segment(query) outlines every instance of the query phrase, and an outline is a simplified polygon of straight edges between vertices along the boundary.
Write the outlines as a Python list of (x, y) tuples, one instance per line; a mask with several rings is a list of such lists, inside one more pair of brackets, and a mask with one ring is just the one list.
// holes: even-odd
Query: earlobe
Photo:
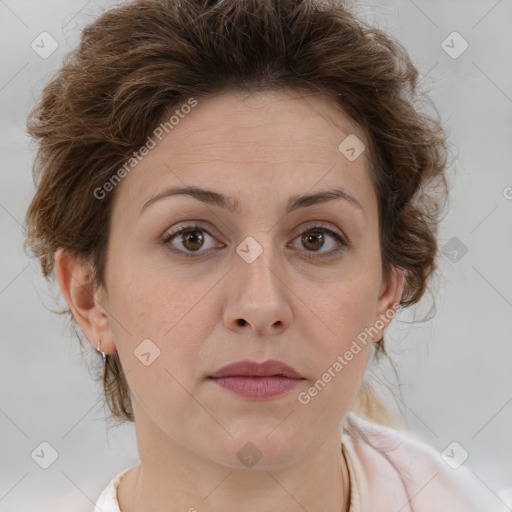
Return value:
[(76, 321), (95, 349), (100, 338), (103, 351), (107, 353), (114, 351), (116, 347), (113, 343), (107, 311), (100, 303), (98, 293), (94, 290), (90, 265), (76, 260), (64, 248), (59, 248), (55, 254), (55, 271), (61, 292), (70, 308)]

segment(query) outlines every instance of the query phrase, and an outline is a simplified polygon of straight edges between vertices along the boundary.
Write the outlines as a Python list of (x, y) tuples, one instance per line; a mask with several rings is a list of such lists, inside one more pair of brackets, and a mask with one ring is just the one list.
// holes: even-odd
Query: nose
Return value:
[[(238, 247), (233, 269), (231, 273), (229, 288), (229, 296), (224, 314), (226, 324), (230, 328), (236, 330), (250, 330), (257, 335), (271, 336), (282, 332), (288, 328), (292, 319), (292, 310), (290, 302), (293, 293), (286, 278), (286, 271), (281, 265), (278, 256), (272, 248), (270, 242), (265, 244), (261, 243), (254, 238), (243, 243)], [(269, 241), (269, 236), (264, 239)]]

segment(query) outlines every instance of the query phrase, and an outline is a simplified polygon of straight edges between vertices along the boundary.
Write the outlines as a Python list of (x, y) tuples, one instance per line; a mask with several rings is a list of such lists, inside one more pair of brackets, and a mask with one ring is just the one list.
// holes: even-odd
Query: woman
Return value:
[(397, 310), (419, 302), (436, 267), (436, 228), (446, 193), (447, 142), (440, 123), (415, 109), (418, 73), (404, 49), (381, 31), (366, 25), (341, 4), (291, 0), (147, 0), (131, 2), (106, 12), (85, 29), (80, 44), (45, 89), (29, 120), (29, 132), (40, 141), (35, 168), (37, 191), (27, 213), (27, 243), (40, 260), (45, 278), (55, 273), (71, 318), (102, 355), (105, 398), (115, 420), (134, 421), (141, 462), (115, 476), (96, 502), (96, 512), (134, 512), (159, 510), (250, 511), (489, 511), (491, 496), (480, 494), (470, 471), (450, 468), (435, 450), (384, 424), (386, 414), (362, 380), (368, 360), (384, 351), (383, 335)]

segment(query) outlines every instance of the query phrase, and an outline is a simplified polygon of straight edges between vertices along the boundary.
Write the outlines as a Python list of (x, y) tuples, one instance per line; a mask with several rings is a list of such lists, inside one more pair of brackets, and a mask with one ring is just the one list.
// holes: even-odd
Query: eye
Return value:
[[(178, 243), (182, 245), (186, 250), (170, 248), (172, 252), (184, 254), (184, 255), (194, 257), (195, 253), (207, 251), (198, 251), (203, 247), (205, 238), (201, 233), (206, 233), (208, 237), (213, 238), (201, 225), (184, 225), (166, 235), (162, 241), (163, 245), (174, 245), (170, 243), (180, 235), (182, 236), (178, 239)], [(189, 250), (192, 254), (186, 254)]]
[[(307, 249), (310, 254), (306, 254), (306, 258), (326, 258), (333, 257), (348, 248), (349, 245), (341, 235), (337, 232), (322, 226), (315, 226), (303, 232), (299, 237), (301, 245)], [(334, 249), (320, 252), (319, 249), (324, 248), (325, 245), (328, 238), (335, 241), (329, 245), (334, 246)]]

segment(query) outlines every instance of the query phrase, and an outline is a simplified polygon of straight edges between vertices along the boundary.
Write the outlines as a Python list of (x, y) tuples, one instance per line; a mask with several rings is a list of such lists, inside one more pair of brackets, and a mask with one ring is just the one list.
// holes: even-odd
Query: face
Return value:
[[(106, 269), (106, 284), (97, 297), (106, 310), (107, 322), (86, 327), (101, 339), (103, 350), (117, 350), (130, 386), (136, 420), (197, 455), (231, 467), (243, 467), (237, 452), (250, 441), (263, 455), (262, 468), (278, 468), (313, 453), (337, 428), (359, 390), (372, 342), (379, 340), (389, 320), (381, 320), (401, 295), (401, 276), (396, 270), (387, 284), (382, 281), (378, 228), (377, 199), (369, 177), (367, 151), (351, 161), (337, 148), (350, 133), (365, 141), (364, 133), (345, 116), (327, 96), (282, 92), (226, 93), (201, 101), (116, 186)], [(294, 368), (302, 377), (286, 391), (276, 395), (242, 396), (209, 377), (227, 364), (243, 360), (260, 361), (278, 360)], [(196, 187), (228, 197), (224, 204), (209, 194), (156, 196), (171, 188)], [(298, 201), (297, 197), (342, 189), (346, 196), (334, 195), (322, 200)], [(380, 317), (379, 329), (361, 341)], [(189, 231), (176, 234), (181, 227)]]

